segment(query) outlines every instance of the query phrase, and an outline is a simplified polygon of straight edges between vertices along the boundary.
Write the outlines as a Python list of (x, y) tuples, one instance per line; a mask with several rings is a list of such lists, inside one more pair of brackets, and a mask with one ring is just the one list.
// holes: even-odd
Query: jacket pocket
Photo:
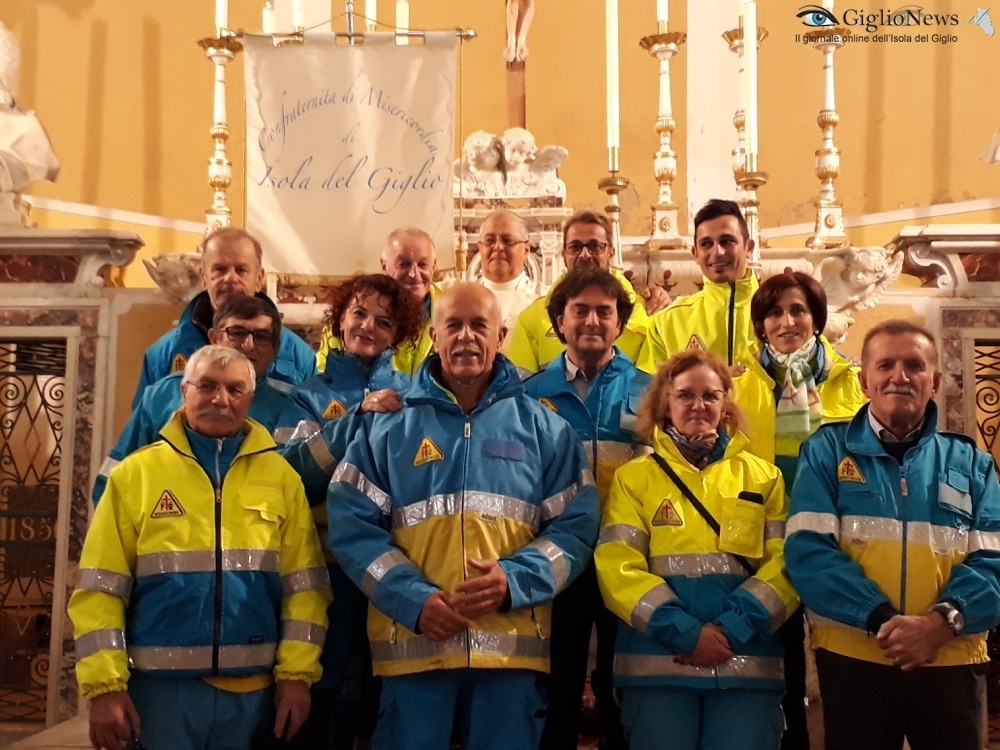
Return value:
[(952, 468), (939, 476), (938, 499), (939, 505), (967, 520), (971, 521), (973, 514), (972, 498), (970, 492), (970, 478), (960, 470)]
[(724, 497), (723, 502), (723, 517), (720, 524), (720, 550), (727, 552), (752, 558), (763, 558), (763, 541), (766, 517), (764, 505), (754, 500), (740, 498)]
[(245, 542), (250, 549), (273, 549), (280, 548), (280, 527), (285, 518), (285, 504), (280, 490), (274, 488), (255, 486), (248, 489), (241, 499), (244, 510)]

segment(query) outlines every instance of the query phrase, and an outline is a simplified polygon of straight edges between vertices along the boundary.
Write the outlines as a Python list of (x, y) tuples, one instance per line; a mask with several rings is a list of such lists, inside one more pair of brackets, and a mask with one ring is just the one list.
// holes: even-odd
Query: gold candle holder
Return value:
[(242, 50), (242, 44), (233, 33), (224, 33), (218, 37), (201, 39), (197, 43), (205, 51), (206, 57), (214, 66), (215, 79), (214, 86), (214, 110), (213, 124), (209, 132), (214, 144), (213, 153), (209, 160), (208, 173), (208, 181), (213, 193), (212, 205), (206, 212), (206, 232), (231, 225), (231, 211), (227, 203), (227, 191), (232, 182), (232, 161), (227, 157), (226, 147), (230, 134), (226, 112), (226, 88), (225, 73), (226, 65), (234, 59), (236, 53)]
[(597, 187), (608, 195), (608, 203), (604, 209), (612, 226), (612, 236), (611, 240), (614, 246), (615, 255), (614, 260), (614, 267), (621, 269), (623, 265), (621, 242), (620, 221), (621, 208), (619, 198), (619, 194), (630, 186), (631, 182), (617, 173), (617, 171), (612, 171), (608, 176), (599, 180)]
[(844, 45), (843, 38), (848, 32), (846, 28), (822, 29), (822, 34), (816, 32), (813, 46), (824, 55), (824, 104), (817, 117), (817, 122), (822, 134), (822, 145), (816, 152), (815, 173), (820, 182), (819, 197), (813, 202), (816, 209), (814, 232), (806, 241), (806, 246), (815, 250), (847, 246), (851, 244), (844, 225), (842, 201), (838, 200), (835, 193), (835, 181), (840, 171), (840, 153), (834, 142), (834, 133), (840, 118), (836, 110), (834, 74), (834, 53)]

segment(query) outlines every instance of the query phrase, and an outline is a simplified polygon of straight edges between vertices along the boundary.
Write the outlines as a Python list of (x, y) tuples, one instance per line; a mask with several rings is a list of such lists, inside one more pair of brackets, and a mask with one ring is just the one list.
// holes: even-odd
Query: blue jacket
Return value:
[(569, 422), (579, 437), (589, 458), (602, 506), (606, 502), (614, 471), (635, 456), (650, 451), (641, 447), (634, 433), (639, 404), (652, 379), (650, 375), (640, 370), (615, 347), (615, 355), (598, 373), (590, 386), (586, 401), (580, 398), (573, 384), (565, 379), (565, 352), (561, 354), (540, 372), (525, 381), (525, 392)]
[(950, 600), (964, 612), (966, 635), (952, 639), (941, 648), (934, 667), (987, 661), (985, 633), (1000, 622), (1000, 490), (991, 456), (977, 449), (971, 437), (937, 431), (937, 405), (928, 404), (924, 428), (916, 444), (908, 450), (901, 465), (885, 451), (869, 422), (867, 405), (849, 422), (824, 425), (802, 445), (791, 503), (785, 551), (788, 572), (810, 614), (813, 647), (880, 664), (891, 664), (866, 631), (869, 617), (881, 605), (890, 605), (902, 614), (922, 614), (939, 601)]
[(356, 357), (337, 351), (329, 352), (324, 372), (302, 383), (293, 390), (275, 425), (274, 436), (280, 451), (302, 478), (310, 505), (317, 506), (325, 501), (329, 482), (335, 468), (346, 452), (349, 442), (360, 428), (364, 415), (358, 411), (362, 399), (372, 390), (392, 389), (402, 394), (409, 387), (411, 377), (393, 368), (393, 351), (386, 349), (368, 371)]
[[(399, 413), (375, 415), (370, 428), (358, 433), (337, 469), (329, 493), (330, 546), (348, 575), (372, 601), (368, 626), (376, 675), (399, 675), (439, 669), (474, 668), (516, 668), (547, 672), (551, 600), (589, 565), (598, 529), (598, 498), (585, 457), (571, 426), (525, 394), (513, 364), (497, 354), (491, 384), (478, 405), (466, 415), (433, 375), (441, 365), (435, 354), (423, 363)], [(511, 607), (477, 618), (473, 627), (439, 644), (414, 633), (426, 598), (438, 590), (454, 592), (456, 585), (477, 573), (466, 564), (471, 557), (498, 560), (506, 575)]]
[[(124, 458), (136, 450), (160, 439), (160, 431), (183, 402), (180, 386), (184, 372), (177, 372), (162, 378), (146, 390), (96, 477), (92, 493), (92, 501), (96, 507), (104, 492), (109, 474)], [(268, 377), (257, 381), (253, 400), (249, 410), (249, 417), (260, 423), (270, 432), (274, 427), (285, 405), (292, 387), (288, 384)]]
[[(188, 357), (198, 349), (209, 343), (208, 336), (213, 313), (207, 292), (201, 292), (190, 301), (183, 311), (176, 327), (163, 335), (146, 350), (142, 370), (132, 404), (133, 411), (138, 409), (144, 390), (169, 374), (183, 370)], [(276, 356), (268, 370), (267, 375), (277, 380), (295, 385), (316, 374), (316, 353), (297, 334), (282, 327), (280, 346)], [(262, 293), (257, 293), (258, 297), (267, 297)]]
[(319, 659), (325, 635), (330, 589), (317, 536), (298, 477), (277, 453), (267, 430), (248, 419), (240, 436), (223, 440), (190, 437), (179, 411), (161, 431), (162, 438), (127, 457), (111, 474), (106, 494), (94, 515), (81, 555), (79, 582), (67, 608), (75, 627), (78, 682), (85, 697), (124, 690), (132, 669), (167, 677), (272, 675), (279, 680), (302, 680), (311, 685), (320, 677)]

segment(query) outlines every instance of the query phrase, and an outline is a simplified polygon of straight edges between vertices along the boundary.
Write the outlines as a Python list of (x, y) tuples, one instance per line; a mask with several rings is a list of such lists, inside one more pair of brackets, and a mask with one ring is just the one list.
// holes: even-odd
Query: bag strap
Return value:
[[(653, 459), (699, 513), (715, 534), (721, 537), (721, 526), (700, 500), (681, 479), (663, 457), (654, 452), (650, 454)], [(740, 564), (750, 576), (756, 575), (756, 570), (746, 557), (733, 553), (727, 553), (735, 557)]]

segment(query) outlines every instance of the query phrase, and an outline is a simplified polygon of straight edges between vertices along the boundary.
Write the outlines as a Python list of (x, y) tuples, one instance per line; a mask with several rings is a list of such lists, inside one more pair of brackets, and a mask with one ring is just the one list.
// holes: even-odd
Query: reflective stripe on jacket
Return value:
[[(477, 407), (466, 415), (432, 376), (441, 363), (435, 354), (420, 369), (401, 412), (377, 415), (350, 445), (329, 489), (330, 546), (346, 573), (371, 599), (368, 626), (376, 675), (396, 675), (451, 668), (515, 668), (548, 671), (549, 603), (589, 564), (599, 524), (597, 494), (582, 450), (570, 425), (526, 395), (510, 362), (497, 354), (490, 386)], [(418, 618), (428, 596), (439, 590), (454, 593), (457, 584), (479, 574), (466, 561), (475, 558), (498, 560), (507, 577), (511, 608), (477, 618), (473, 627), (440, 644), (416, 634)]]
[(299, 478), (277, 453), (266, 429), (248, 419), (245, 436), (218, 492), (213, 489), (212, 467), (203, 467), (193, 455), (179, 411), (162, 431), (162, 439), (132, 454), (111, 472), (104, 497), (96, 511), (82, 551), (79, 584), (68, 605), (76, 636), (77, 675), (82, 695), (89, 697), (125, 689), (130, 669), (155, 671), (177, 676), (244, 675), (273, 671), (277, 680), (301, 680), (311, 684), (320, 677), (319, 658), (326, 630), (326, 607), (331, 598), (326, 569)]
[[(534, 301), (518, 316), (517, 323), (509, 333), (510, 340), (506, 348), (507, 355), (524, 377), (528, 374), (537, 372), (544, 368), (566, 349), (566, 345), (560, 341), (548, 315), (546, 307), (549, 300), (549, 294)], [(621, 283), (634, 305), (633, 312), (615, 343), (623, 354), (645, 372), (655, 372), (651, 363), (641, 356), (646, 338), (649, 318), (645, 311), (644, 300), (636, 294), (630, 282), (617, 270), (611, 268), (611, 273)]]
[(867, 405), (850, 422), (823, 426), (802, 447), (788, 526), (786, 557), (790, 575), (810, 612), (812, 646), (874, 663), (890, 664), (873, 637), (866, 633), (868, 618), (879, 605), (890, 604), (902, 614), (922, 614), (939, 601), (952, 600), (963, 610), (966, 634), (943, 645), (933, 666), (947, 666), (987, 661), (985, 632), (1000, 623), (1000, 491), (991, 456), (977, 449), (973, 440), (962, 435), (938, 432), (936, 404), (929, 403), (920, 439), (905, 455), (902, 466), (885, 451), (869, 423)]
[[(651, 457), (639, 458), (618, 469), (614, 477), (595, 556), (598, 579), (606, 605), (629, 626), (618, 629), (615, 662), (615, 682), (619, 685), (671, 685), (703, 689), (732, 687), (778, 689), (783, 685), (781, 644), (774, 632), (799, 602), (785, 574), (782, 553), (787, 500), (778, 469), (746, 451), (746, 437), (738, 434), (727, 444), (724, 455), (699, 472), (681, 456), (671, 439), (658, 428), (654, 434), (654, 448), (722, 526), (721, 538)], [(715, 623), (724, 631), (735, 656), (712, 669), (681, 665), (673, 661), (674, 654), (692, 654), (705, 623)], [(746, 557), (756, 571), (750, 577), (735, 555)]]

